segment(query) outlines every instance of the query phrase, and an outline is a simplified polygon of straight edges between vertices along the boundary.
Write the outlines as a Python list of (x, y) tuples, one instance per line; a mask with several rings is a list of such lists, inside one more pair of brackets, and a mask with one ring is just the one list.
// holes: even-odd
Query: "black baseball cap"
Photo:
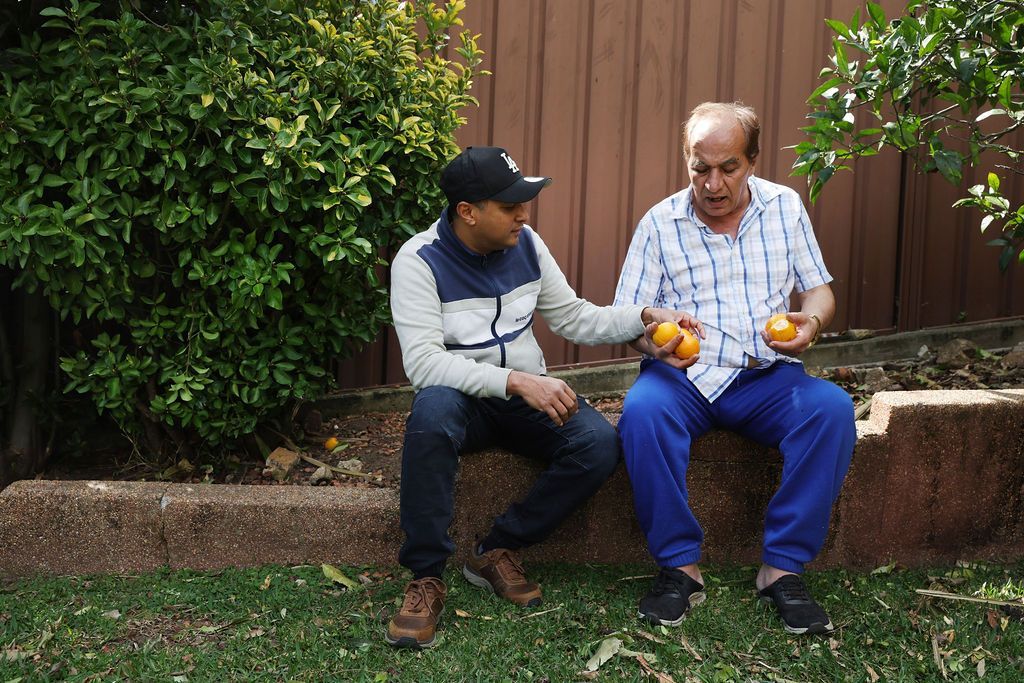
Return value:
[(524, 177), (516, 164), (504, 149), (499, 147), (476, 147), (470, 146), (452, 160), (442, 172), (440, 184), (451, 208), (461, 202), (477, 202), (489, 199), (509, 203), (520, 203), (532, 200), (541, 190), (553, 181), (548, 177)]

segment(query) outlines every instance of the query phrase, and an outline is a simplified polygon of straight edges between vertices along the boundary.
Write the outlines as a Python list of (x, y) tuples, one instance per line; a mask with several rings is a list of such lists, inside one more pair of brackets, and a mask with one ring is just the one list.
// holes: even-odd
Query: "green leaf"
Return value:
[(962, 176), (962, 158), (960, 154), (954, 150), (940, 149), (934, 152), (933, 157), (938, 170), (951, 184), (959, 184)]
[(215, 98), (213, 93), (205, 93), (201, 95), (201, 103), (204, 108), (209, 107), (213, 103)]
[(283, 310), (283, 296), (281, 290), (275, 287), (271, 287), (267, 289), (267, 301), (269, 306), (277, 310)]
[(987, 178), (988, 186), (994, 191), (998, 191), (1000, 184), (1000, 177), (993, 172), (988, 172)]
[(355, 193), (348, 193), (346, 196), (354, 203), (362, 207), (367, 207), (372, 203), (372, 199), (366, 192), (357, 192)]
[(39, 12), (40, 16), (57, 17), (62, 17), (67, 18), (67, 14), (62, 10), (56, 7), (46, 7)]
[(931, 53), (946, 35), (942, 32), (936, 32), (929, 35), (923, 42), (918, 53), (921, 58)]
[(814, 90), (808, 98), (806, 102), (811, 103), (827, 91), (845, 82), (844, 78), (838, 77), (834, 77), (825, 81)]
[(275, 117), (266, 117), (265, 120), (266, 125), (273, 131), (277, 132), (281, 131), (282, 125), (281, 120)]
[(959, 79), (964, 83), (969, 83), (974, 77), (976, 73), (980, 62), (978, 58), (966, 58), (961, 61), (957, 69), (958, 71)]
[(869, 1), (867, 4), (867, 10), (876, 28), (881, 29), (886, 25), (886, 19), (884, 9), (879, 4)]
[[(1007, 77), (1002, 80), (998, 89), (998, 101), (1006, 110), (1014, 110), (1015, 108), (1012, 98), (1013, 88), (1013, 78)], [(1020, 35), (1024, 35), (1024, 31), (1022, 31)]]
[(845, 37), (849, 34), (849, 27), (842, 21), (826, 18), (825, 22), (833, 31), (835, 33), (840, 36)]

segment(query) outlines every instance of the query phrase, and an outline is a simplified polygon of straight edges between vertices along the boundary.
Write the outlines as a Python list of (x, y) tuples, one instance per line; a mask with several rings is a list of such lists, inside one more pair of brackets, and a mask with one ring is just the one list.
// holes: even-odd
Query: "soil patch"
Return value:
[[(285, 480), (277, 481), (261, 459), (244, 455), (229, 455), (216, 462), (199, 465), (183, 462), (161, 468), (145, 462), (137, 455), (114, 452), (98, 453), (88, 461), (79, 458), (57, 461), (38, 478), (51, 479), (159, 480), (192, 483), (218, 483), (264, 485), (311, 485), (321, 464), (361, 474), (345, 474), (335, 471), (316, 485), (396, 488), (400, 480), (402, 444), (407, 411), (361, 413), (357, 415), (319, 416), (306, 422), (304, 435), (295, 442), (286, 442), (283, 446), (304, 456)], [(937, 351), (923, 349), (916, 360), (880, 363), (876, 365), (832, 368), (816, 372), (846, 390), (853, 398), (860, 420), (868, 416), (871, 395), (879, 391), (957, 389), (991, 389), (1024, 388), (1024, 362), (1018, 368), (1013, 352), (990, 352), (967, 346), (956, 349), (948, 345)], [(621, 412), (625, 391), (588, 395), (588, 399), (599, 411), (610, 416)], [(327, 442), (332, 438), (337, 439), (337, 445)]]

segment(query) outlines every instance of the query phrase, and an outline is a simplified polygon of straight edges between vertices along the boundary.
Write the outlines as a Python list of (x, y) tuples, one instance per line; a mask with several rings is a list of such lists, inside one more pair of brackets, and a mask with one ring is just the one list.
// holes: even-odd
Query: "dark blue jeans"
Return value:
[(600, 487), (615, 469), (620, 457), (620, 445), (614, 428), (580, 396), (578, 412), (563, 427), (557, 427), (546, 414), (532, 408), (521, 399), (476, 398), (449, 387), (434, 386), (422, 389), (416, 394), (406, 427), (403, 451), (401, 490), (401, 525), (406, 537), (398, 561), (418, 576), (440, 572), (455, 546), (447, 531), (452, 519), (455, 480), (460, 454), (497, 446), (525, 456), (541, 458), (549, 463), (525, 497), (512, 505), (495, 520), (491, 536), (502, 539), (501, 547), (516, 549), (542, 541), (573, 511)]

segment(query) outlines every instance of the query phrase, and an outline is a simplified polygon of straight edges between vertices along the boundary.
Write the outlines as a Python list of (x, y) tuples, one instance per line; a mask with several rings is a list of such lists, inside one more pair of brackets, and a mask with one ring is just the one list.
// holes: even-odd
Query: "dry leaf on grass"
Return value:
[(13, 649), (6, 649), (2, 651), (2, 660), (12, 662), (29, 657), (35, 654), (33, 651), (28, 651)]
[(635, 658), (646, 673), (652, 676), (660, 683), (675, 683), (674, 679), (669, 674), (656, 671), (648, 662), (643, 654), (636, 654)]
[(642, 630), (635, 631), (641, 637), (656, 643), (663, 644), (665, 643), (665, 641), (649, 633)]
[(586, 665), (586, 671), (594, 672), (618, 653), (622, 646), (622, 641), (614, 636), (601, 641), (596, 653), (589, 659)]
[(695, 661), (702, 662), (703, 658), (689, 642), (685, 635), (681, 635), (680, 639), (680, 643), (685, 650), (693, 657)]
[(322, 564), (321, 566), (324, 576), (333, 582), (341, 584), (350, 590), (354, 590), (359, 589), (360, 585), (348, 577), (335, 567), (329, 564)]

